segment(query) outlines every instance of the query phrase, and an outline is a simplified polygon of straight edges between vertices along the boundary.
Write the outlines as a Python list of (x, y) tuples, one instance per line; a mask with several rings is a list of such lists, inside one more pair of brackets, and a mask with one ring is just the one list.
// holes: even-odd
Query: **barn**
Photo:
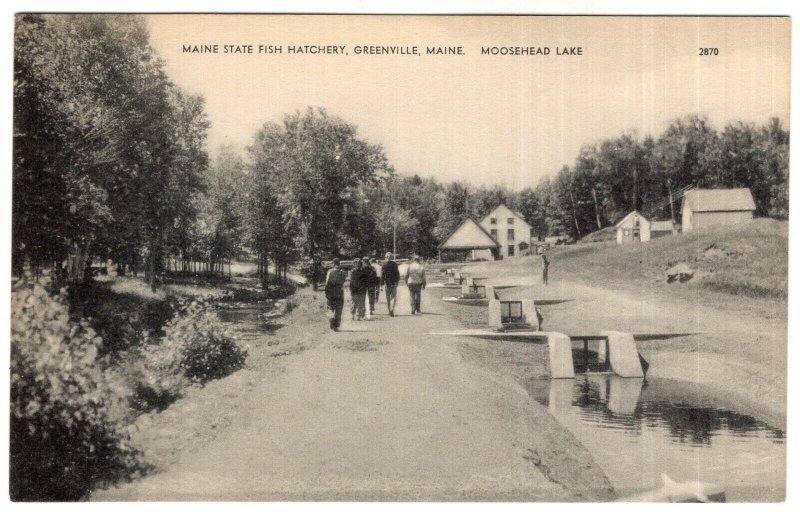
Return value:
[(500, 246), (484, 228), (472, 218), (466, 218), (438, 248), (440, 261), (457, 261), (474, 260), (479, 258), (492, 259), (498, 254)]
[(644, 242), (650, 240), (650, 222), (637, 211), (632, 211), (615, 225), (617, 244), (622, 244), (636, 242)]
[(689, 191), (684, 195), (681, 209), (682, 217), (682, 232), (727, 225), (739, 225), (752, 221), (755, 209), (755, 204), (749, 188), (738, 188), (736, 189), (694, 189)]

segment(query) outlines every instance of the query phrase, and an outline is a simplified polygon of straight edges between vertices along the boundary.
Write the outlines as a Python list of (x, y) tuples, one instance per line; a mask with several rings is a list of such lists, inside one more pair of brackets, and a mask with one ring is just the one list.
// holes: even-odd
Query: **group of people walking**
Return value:
[[(381, 288), (385, 291), (386, 302), (389, 316), (394, 316), (396, 301), (397, 287), (400, 281), (400, 271), (392, 253), (387, 253), (383, 265), (371, 258), (355, 259), (353, 268), (348, 275), (337, 258), (333, 260), (333, 267), (327, 273), (325, 284), (325, 291), (330, 313), (330, 328), (335, 331), (340, 327), (345, 301), (344, 287), (349, 277), (349, 287), (351, 298), (350, 312), (353, 320), (370, 319), (375, 312), (375, 306), (379, 301)], [(414, 256), (409, 266), (406, 281), (411, 297), (411, 314), (421, 313), (421, 292), (426, 286), (425, 270), (418, 256)]]

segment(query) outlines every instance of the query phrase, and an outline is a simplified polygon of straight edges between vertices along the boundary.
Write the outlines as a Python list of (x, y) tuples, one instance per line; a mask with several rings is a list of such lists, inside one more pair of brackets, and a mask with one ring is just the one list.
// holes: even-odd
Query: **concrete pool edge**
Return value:
[(764, 378), (758, 367), (748, 366), (719, 354), (704, 352), (675, 352), (659, 350), (655, 351), (643, 351), (643, 355), (650, 365), (647, 377), (668, 379), (701, 385), (715, 402), (733, 411), (748, 415), (773, 427), (786, 431), (787, 419), (785, 391), (776, 389), (775, 383)]

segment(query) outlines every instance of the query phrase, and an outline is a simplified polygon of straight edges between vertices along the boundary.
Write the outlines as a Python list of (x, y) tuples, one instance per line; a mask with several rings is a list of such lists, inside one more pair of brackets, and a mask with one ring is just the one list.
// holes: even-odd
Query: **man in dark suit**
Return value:
[(394, 260), (392, 253), (387, 252), (385, 257), (386, 261), (381, 268), (381, 284), (385, 289), (386, 298), (389, 315), (394, 317), (394, 309), (396, 301), (397, 286), (400, 278), (399, 269), (397, 264)]

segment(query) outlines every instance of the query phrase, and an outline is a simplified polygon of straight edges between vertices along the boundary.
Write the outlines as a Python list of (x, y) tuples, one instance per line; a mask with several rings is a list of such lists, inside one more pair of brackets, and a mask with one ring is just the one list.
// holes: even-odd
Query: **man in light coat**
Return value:
[(424, 267), (420, 262), (420, 258), (418, 255), (414, 255), (412, 263), (408, 267), (406, 281), (411, 297), (411, 314), (420, 313), (421, 315), (421, 291), (426, 287), (426, 280)]

